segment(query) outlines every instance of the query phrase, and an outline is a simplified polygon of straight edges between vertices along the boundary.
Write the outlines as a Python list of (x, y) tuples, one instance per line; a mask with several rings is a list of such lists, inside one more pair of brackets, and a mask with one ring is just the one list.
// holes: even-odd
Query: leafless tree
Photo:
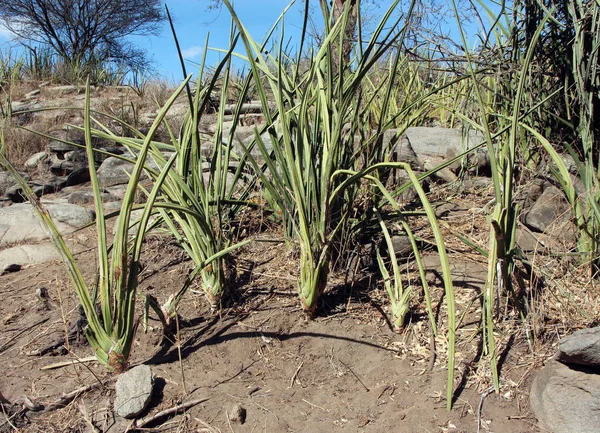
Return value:
[(20, 39), (23, 44), (30, 47), (41, 44), (49, 47), (66, 62), (78, 62), (84, 66), (91, 62), (115, 62), (134, 68), (145, 66), (147, 61), (145, 52), (136, 48), (126, 40), (126, 36), (158, 34), (160, 30), (159, 23), (165, 19), (161, 0), (2, 0), (0, 4), (0, 22)]

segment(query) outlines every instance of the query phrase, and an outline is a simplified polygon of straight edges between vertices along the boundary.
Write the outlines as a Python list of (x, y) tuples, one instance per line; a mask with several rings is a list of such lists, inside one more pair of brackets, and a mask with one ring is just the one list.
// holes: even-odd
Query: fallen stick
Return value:
[(84, 363), (89, 362), (95, 361), (98, 359), (94, 356), (90, 356), (90, 357), (83, 358), (76, 360), (72, 360), (55, 363), (44, 366), (39, 369), (41, 370), (49, 370), (56, 369), (76, 364)]
[(148, 416), (134, 421), (130, 427), (126, 431), (126, 432), (132, 429), (137, 429), (142, 428), (164, 417), (176, 414), (180, 411), (188, 409), (194, 406), (209, 400), (208, 398), (199, 398), (201, 399), (192, 400), (173, 407), (159, 412), (153, 415)]

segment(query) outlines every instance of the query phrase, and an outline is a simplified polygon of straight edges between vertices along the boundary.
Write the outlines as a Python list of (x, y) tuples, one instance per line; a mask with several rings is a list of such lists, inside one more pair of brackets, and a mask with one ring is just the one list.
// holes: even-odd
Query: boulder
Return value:
[[(39, 218), (31, 204), (27, 203), (20, 203), (8, 207), (0, 208), (0, 248), (12, 244), (20, 244), (26, 242), (38, 242), (49, 237), (45, 229), (40, 222)], [(53, 219), (58, 229), (62, 233), (69, 233), (93, 222), (93, 213), (84, 207), (68, 204), (49, 203), (44, 205)]]
[(4, 269), (4, 272), (20, 269), (24, 266), (43, 263), (59, 259), (59, 255), (53, 244), (49, 242), (32, 245), (21, 245), (5, 249), (0, 251), (0, 274)]
[(44, 151), (42, 151), (34, 154), (29, 158), (27, 160), (24, 165), (28, 168), (37, 168), (40, 163), (44, 161), (48, 158), (48, 154)]
[[(446, 160), (450, 159), (482, 143), (484, 139), (480, 132), (474, 131), (464, 134), (461, 130), (441, 127), (410, 127), (406, 129), (405, 134), (410, 142), (414, 151), (421, 160), (433, 157), (437, 157)], [(488, 169), (489, 161), (485, 148), (480, 148), (472, 154), (468, 165), (474, 165), (474, 169), (478, 172), (484, 172)], [(452, 167), (455, 172), (460, 167), (460, 164), (456, 164)]]
[[(0, 170), (0, 196), (5, 195), (7, 191), (17, 183), (9, 172)], [(30, 177), (24, 173), (20, 173), (26, 181), (30, 180)]]
[(532, 384), (530, 395), (530, 406), (542, 427), (553, 433), (597, 433), (600, 429), (600, 375), (572, 369), (565, 365), (555, 361), (550, 361), (536, 376)]
[(525, 224), (534, 231), (541, 232), (545, 232), (553, 227), (557, 227), (568, 221), (571, 216), (571, 208), (566, 200), (562, 191), (553, 185), (547, 186), (528, 212), (525, 219)]
[(134, 165), (131, 163), (115, 157), (108, 157), (102, 163), (97, 172), (98, 180), (101, 187), (108, 187), (117, 185), (128, 184), (130, 176), (133, 170)]
[(565, 337), (559, 341), (559, 351), (556, 357), (560, 362), (571, 365), (575, 365), (595, 367), (600, 367), (600, 327), (580, 330), (570, 335)]
[(124, 418), (134, 418), (143, 413), (151, 401), (154, 383), (154, 374), (148, 365), (140, 365), (120, 375), (116, 383), (116, 397), (114, 403), (114, 408), (118, 415)]

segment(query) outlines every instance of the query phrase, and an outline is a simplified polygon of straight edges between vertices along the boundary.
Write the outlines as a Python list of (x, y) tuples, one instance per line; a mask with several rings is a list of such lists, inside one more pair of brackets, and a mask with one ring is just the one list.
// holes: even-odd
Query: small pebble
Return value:
[(3, 270), (2, 274), (9, 273), (19, 272), (21, 269), (21, 265), (19, 264), (10, 264), (6, 266), (5, 266)]
[(246, 419), (246, 409), (241, 406), (242, 405), (236, 404), (234, 405), (233, 405), (229, 413), (229, 417), (230, 421), (239, 423), (240, 424), (244, 424)]

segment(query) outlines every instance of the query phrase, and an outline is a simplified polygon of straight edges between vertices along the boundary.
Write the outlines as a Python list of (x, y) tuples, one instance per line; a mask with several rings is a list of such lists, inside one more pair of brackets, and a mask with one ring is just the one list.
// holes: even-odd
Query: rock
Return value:
[(42, 152), (38, 152), (33, 155), (28, 159), (27, 160), (24, 165), (28, 168), (37, 168), (39, 164), (47, 159), (48, 155), (45, 151), (40, 151)]
[(408, 163), (413, 170), (422, 171), (423, 169), (423, 165), (412, 147), (411, 143), (405, 135), (399, 135), (397, 130), (388, 130), (383, 133), (381, 145), (384, 151), (389, 154), (390, 161), (395, 162), (403, 162)]
[(536, 201), (527, 215), (525, 221), (526, 225), (535, 231), (544, 232), (550, 228), (569, 219), (571, 214), (571, 210), (569, 205), (564, 196), (563, 192), (553, 185), (546, 187), (540, 196)]
[(3, 269), (0, 273), (0, 275), (7, 274), (5, 273), (10, 273), (19, 272), (21, 269), (21, 265), (17, 263), (10, 263), (3, 266), (1, 262), (0, 264), (0, 268)]
[[(483, 141), (483, 137), (481, 133), (476, 131), (471, 131), (467, 134), (463, 134), (461, 130), (439, 127), (411, 127), (406, 130), (405, 134), (408, 138), (414, 151), (418, 156), (420, 160), (429, 157), (438, 157), (446, 160), (450, 159), (479, 144)], [(472, 157), (473, 161), (470, 165), (475, 163), (474, 169), (479, 172), (484, 172), (486, 169), (485, 165), (489, 163), (489, 159), (485, 155), (485, 149), (481, 148)]]
[(56, 161), (50, 166), (50, 170), (54, 175), (59, 176), (67, 176), (72, 173), (76, 171), (83, 169), (81, 168), (87, 169), (87, 163), (76, 162), (69, 160), (60, 160)]
[(40, 94), (40, 89), (36, 89), (30, 92), (25, 95), (25, 99), (28, 100), (32, 99)]
[(22, 245), (9, 248), (0, 251), (0, 269), (4, 269), (4, 272), (8, 268), (16, 269), (16, 267), (21, 268), (28, 265), (39, 264), (60, 259), (60, 256), (52, 243), (48, 242), (46, 243), (31, 245)]
[(11, 104), (11, 108), (13, 115), (21, 113), (29, 110), (33, 110), (43, 107), (36, 101), (32, 100), (28, 100), (24, 102), (14, 102)]
[(62, 186), (62, 182), (58, 181), (59, 182), (53, 183), (35, 184), (31, 185), (32, 190), (37, 197), (40, 197), (47, 194), (51, 194), (59, 190)]
[[(44, 195), (51, 194), (60, 190), (65, 186), (65, 178), (56, 177), (50, 182), (46, 183), (32, 182), (28, 182), (30, 188), (37, 197), (41, 197)], [(6, 197), (14, 203), (21, 203), (27, 201), (26, 195), (23, 193), (23, 189), (18, 185), (14, 185), (6, 191)]]
[(82, 167), (77, 169), (71, 172), (67, 177), (66, 182), (66, 186), (72, 186), (81, 184), (86, 182), (90, 180), (90, 176), (89, 169), (86, 165)]
[(66, 95), (72, 93), (78, 92), (78, 88), (74, 85), (63, 85), (61, 86), (56, 86), (46, 87), (45, 91), (51, 94)]
[(78, 151), (80, 148), (72, 144), (65, 143), (61, 141), (53, 141), (48, 145), (48, 149), (52, 152), (58, 154), (60, 159), (64, 159), (64, 154), (68, 152)]
[(577, 232), (576, 227), (572, 220), (572, 211), (561, 190), (554, 186), (550, 185), (546, 187), (541, 195), (535, 202), (527, 214), (524, 221), (525, 225), (533, 231), (540, 232), (547, 236), (547, 239), (542, 240), (546, 246), (552, 249), (570, 250), (574, 246), (577, 236)]
[[(457, 175), (452, 172), (448, 167), (444, 167), (435, 171), (433, 174), (436, 178), (448, 183), (454, 182), (458, 179)], [(440, 157), (430, 156), (422, 158), (423, 167), (425, 171), (433, 170), (445, 163), (445, 160)]]
[[(28, 203), (19, 203), (8, 207), (0, 208), (0, 247), (10, 244), (29, 242), (37, 242), (48, 238), (48, 234), (41, 224), (39, 219), (32, 206)], [(53, 219), (56, 226), (61, 233), (69, 233), (93, 222), (93, 212), (83, 207), (70, 204), (64, 204), (48, 203), (44, 205)]]
[[(0, 171), (0, 195), (5, 195), (8, 189), (16, 185), (16, 182), (12, 176), (8, 171)], [(30, 176), (24, 173), (20, 173), (23, 178), (27, 181), (30, 180)]]
[[(388, 130), (383, 133), (381, 145), (384, 151), (388, 153), (390, 162), (400, 162), (407, 163), (417, 176), (424, 172), (423, 164), (414, 151), (410, 142), (404, 135), (399, 135), (398, 130)], [(409, 178), (404, 169), (399, 168), (397, 169), (390, 169), (384, 176), (386, 188), (392, 190), (409, 182)], [(417, 196), (416, 191), (412, 186), (401, 193), (397, 198), (402, 201), (413, 201)], [(422, 186), (427, 186), (426, 181), (422, 181)]]
[[(94, 204), (94, 194), (91, 188), (88, 188), (84, 190), (74, 191), (67, 196), (67, 202), (73, 204), (81, 204), (79, 205)], [(119, 200), (119, 198), (109, 193), (105, 192), (101, 192), (101, 199), (103, 203), (111, 202), (115, 202)]]
[(546, 251), (546, 246), (540, 238), (539, 234), (531, 232), (529, 229), (525, 228), (517, 227), (516, 231), (515, 240), (517, 246), (525, 253), (536, 252), (540, 253)]
[[(115, 157), (108, 157), (101, 164), (97, 172), (98, 180), (101, 187), (109, 187), (119, 185), (128, 184), (130, 175), (133, 171), (134, 165), (131, 163)], [(139, 180), (147, 179), (147, 175), (143, 173)]]
[(570, 335), (565, 337), (559, 341), (559, 351), (556, 358), (561, 362), (570, 365), (576, 365), (596, 367), (600, 367), (600, 327), (580, 330)]
[(452, 212), (453, 212), (459, 209), (459, 206), (455, 203), (450, 202), (446, 202), (436, 206), (435, 210), (435, 214), (437, 218), (441, 218), (446, 216)]
[(239, 404), (234, 404), (229, 412), (229, 419), (232, 423), (233, 422), (241, 424), (244, 424), (246, 419), (246, 409)]
[(406, 257), (411, 256), (414, 252), (412, 245), (408, 236), (404, 234), (396, 234), (398, 235), (393, 235), (391, 239), (395, 254), (397, 258)]
[(140, 365), (120, 375), (116, 383), (116, 397), (114, 403), (114, 407), (118, 415), (124, 418), (134, 418), (140, 415), (148, 406), (151, 400), (154, 382), (154, 376), (152, 371), (148, 365)]
[(530, 395), (530, 406), (542, 427), (553, 433), (598, 433), (600, 424), (600, 375), (574, 370), (556, 361), (550, 361), (536, 376), (532, 384)]

